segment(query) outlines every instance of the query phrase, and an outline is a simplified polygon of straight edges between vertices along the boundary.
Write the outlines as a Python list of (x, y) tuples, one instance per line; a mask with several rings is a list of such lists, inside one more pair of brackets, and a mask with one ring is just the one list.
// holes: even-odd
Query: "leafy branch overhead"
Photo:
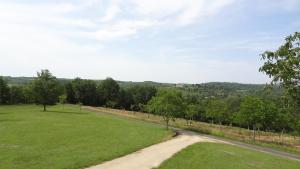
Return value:
[(274, 84), (278, 83), (283, 86), (292, 97), (299, 97), (300, 85), (300, 32), (295, 32), (294, 34), (289, 36), (285, 39), (285, 43), (281, 46), (280, 46), (278, 50), (274, 51), (267, 51), (260, 55), (265, 62), (263, 66), (259, 70), (266, 73), (272, 79), (272, 83)]

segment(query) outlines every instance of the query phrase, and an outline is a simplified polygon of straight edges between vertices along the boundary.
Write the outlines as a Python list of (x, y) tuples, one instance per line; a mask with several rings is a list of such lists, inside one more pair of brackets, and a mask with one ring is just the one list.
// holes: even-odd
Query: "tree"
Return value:
[(265, 118), (263, 103), (263, 102), (260, 98), (251, 96), (246, 96), (241, 103), (240, 109), (239, 113), (241, 114), (241, 118), (243, 118), (243, 121), (247, 123), (248, 127), (249, 125), (253, 126), (253, 140), (257, 139), (256, 138), (256, 129), (261, 127)]
[(8, 104), (9, 100), (9, 96), (10, 98), (9, 94), (10, 90), (9, 92), (9, 88), (6, 81), (1, 77), (0, 78), (0, 105), (3, 104)]
[(289, 127), (289, 123), (291, 122), (291, 115), (288, 109), (283, 108), (279, 110), (277, 115), (274, 120), (275, 126), (279, 131), (281, 130), (280, 138), (282, 139), (284, 137), (282, 137), (284, 133), (285, 129)]
[(199, 109), (197, 105), (193, 104), (188, 104), (186, 108), (185, 115), (186, 121), (187, 119), (187, 124), (191, 124), (193, 119), (195, 115), (197, 115)]
[(23, 86), (12, 86), (10, 89), (10, 104), (14, 104), (25, 103), (24, 88)]
[(47, 70), (40, 70), (42, 71), (37, 73), (37, 78), (34, 80), (33, 85), (33, 89), (35, 97), (35, 100), (36, 104), (42, 104), (44, 108), (44, 111), (46, 111), (46, 106), (49, 105), (53, 105), (57, 103), (59, 94), (59, 88), (58, 82), (55, 76), (54, 76)]
[(33, 103), (35, 102), (35, 98), (33, 88), (33, 83), (28, 83), (30, 84), (26, 85), (23, 87), (24, 97), (25, 101), (24, 99), (24, 103)]
[(279, 47), (276, 51), (267, 51), (260, 55), (265, 62), (263, 66), (259, 70), (266, 73), (272, 80), (272, 84), (278, 83), (282, 85), (286, 89), (287, 93), (299, 103), (300, 101), (300, 44), (300, 32), (295, 32), (294, 34), (289, 36), (285, 38), (285, 43)]
[(79, 102), (80, 102), (84, 105), (89, 105), (93, 106), (97, 104), (97, 86), (95, 82), (91, 80), (83, 80), (80, 87), (81, 90), (79, 91), (81, 92), (80, 95)]
[(129, 110), (131, 106), (133, 103), (133, 99), (131, 93), (127, 90), (121, 89), (119, 93), (118, 102), (118, 107), (121, 108), (128, 110)]
[(102, 96), (106, 105), (106, 106), (115, 108), (114, 107), (118, 106), (117, 105), (120, 89), (119, 85), (114, 79), (110, 78), (106, 78), (108, 79), (103, 80), (98, 87), (99, 88), (99, 92)]
[(133, 100), (133, 105), (131, 105), (132, 110), (137, 111), (143, 111), (143, 108), (152, 97), (155, 96), (155, 95), (157, 91), (155, 87), (148, 86), (144, 86), (138, 85), (129, 89), (130, 94), (131, 93)]
[(212, 123), (214, 123), (214, 120), (217, 120), (219, 122), (220, 126), (224, 120), (225, 112), (225, 107), (226, 109), (224, 101), (219, 99), (212, 99), (208, 101), (208, 104), (206, 110), (206, 117), (210, 118)]
[(76, 95), (74, 89), (74, 88), (71, 82), (70, 82), (66, 84), (65, 87), (66, 97), (66, 101), (67, 103), (76, 104), (77, 100), (76, 99)]
[(183, 98), (181, 93), (177, 91), (173, 90), (162, 90), (158, 92), (157, 96), (153, 97), (148, 103), (146, 108), (148, 111), (162, 116), (166, 124), (166, 128), (168, 129), (170, 120), (175, 120), (175, 117), (178, 117), (184, 111), (183, 108), (184, 107), (183, 102)]
[(235, 113), (237, 113), (239, 111), (241, 99), (239, 96), (228, 96), (225, 100), (225, 118), (224, 120), (231, 125), (232, 125), (233, 121), (234, 123)]

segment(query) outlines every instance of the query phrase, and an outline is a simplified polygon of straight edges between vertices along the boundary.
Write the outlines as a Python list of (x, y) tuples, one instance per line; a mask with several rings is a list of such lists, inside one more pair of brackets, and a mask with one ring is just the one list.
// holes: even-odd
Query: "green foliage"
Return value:
[(60, 95), (59, 98), (59, 103), (64, 104), (68, 101), (67, 100), (66, 101), (67, 97), (66, 95)]
[(42, 71), (37, 73), (37, 77), (34, 81), (33, 83), (33, 87), (35, 99), (36, 104), (42, 104), (44, 107), (44, 111), (46, 111), (46, 105), (55, 105), (58, 100), (59, 93), (58, 82), (55, 76), (54, 76), (47, 70), (42, 70)]
[(3, 104), (8, 104), (9, 102), (9, 88), (6, 81), (0, 76), (0, 105)]
[(249, 97), (245, 97), (241, 103), (240, 110), (239, 112), (244, 120), (242, 121), (246, 122), (246, 124), (251, 126), (252, 125), (256, 127), (262, 125), (265, 116), (264, 111), (263, 102), (260, 98), (256, 97), (248, 96)]
[(173, 90), (162, 90), (157, 93), (157, 96), (153, 97), (148, 103), (147, 106), (147, 110), (156, 114), (161, 115), (166, 123), (166, 127), (168, 128), (169, 122), (170, 120), (174, 120), (174, 119), (184, 113), (184, 106), (182, 94), (180, 92)]
[[(289, 36), (285, 39), (285, 43), (281, 46), (274, 52), (270, 51), (266, 51), (261, 55), (263, 60), (265, 61), (263, 66), (260, 69), (260, 71), (265, 72), (271, 78), (273, 83), (280, 83), (286, 90), (294, 99), (300, 98), (300, 89), (299, 85), (300, 79), (300, 32), (295, 32), (294, 34)], [(299, 103), (299, 99), (297, 100)]]
[(72, 104), (76, 104), (77, 103), (76, 96), (73, 85), (71, 82), (69, 82), (65, 84), (66, 101), (67, 102)]
[(197, 114), (198, 116), (199, 110), (199, 106), (195, 104), (188, 104), (186, 108), (185, 109), (185, 118), (190, 121), (188, 121), (191, 125), (191, 120), (193, 120), (193, 119)]
[(105, 105), (109, 107), (117, 107), (118, 101), (118, 97), (120, 92), (120, 88), (118, 84), (115, 80), (111, 78), (106, 78), (108, 79), (103, 80), (98, 87), (98, 91), (100, 95), (101, 95), (104, 100)]
[(224, 120), (226, 108), (225, 102), (223, 100), (219, 99), (210, 99), (208, 102), (206, 109), (206, 117), (210, 118), (213, 124), (214, 120), (216, 120), (221, 124)]
[(139, 111), (143, 110), (144, 105), (146, 105), (149, 100), (151, 100), (152, 97), (155, 96), (155, 95), (157, 91), (155, 87), (148, 86), (144, 86), (139, 85), (129, 88), (128, 92), (132, 95), (133, 103), (131, 106), (131, 109), (135, 111)]
[(131, 109), (131, 104), (132, 106), (134, 102), (133, 99), (132, 95), (129, 90), (121, 89), (120, 90), (118, 98), (118, 108), (127, 109), (127, 110)]
[(12, 86), (10, 89), (10, 104), (13, 104), (24, 103), (25, 101), (24, 87), (22, 86)]

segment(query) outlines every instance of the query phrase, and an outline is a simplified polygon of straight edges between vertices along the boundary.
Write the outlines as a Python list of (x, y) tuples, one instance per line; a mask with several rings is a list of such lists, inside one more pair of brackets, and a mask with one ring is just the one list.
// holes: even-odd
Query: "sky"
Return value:
[(35, 76), (37, 71), (48, 68), (56, 77), (65, 78), (73, 78), (78, 77), (90, 79), (102, 79), (109, 77), (119, 80), (130, 81), (151, 81), (177, 83), (231, 82), (248, 83), (266, 83), (271, 80), (264, 74), (258, 71), (263, 62), (260, 58), (260, 54), (267, 50), (274, 50), (282, 44), (286, 36), (300, 30), (300, 0), (145, 0), (28, 0), (0, 0), (0, 75), (9, 76)]

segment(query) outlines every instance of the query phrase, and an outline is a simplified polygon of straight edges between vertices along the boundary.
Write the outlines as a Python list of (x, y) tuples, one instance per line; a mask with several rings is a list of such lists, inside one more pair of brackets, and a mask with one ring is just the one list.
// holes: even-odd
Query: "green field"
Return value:
[(212, 143), (197, 143), (183, 150), (170, 159), (164, 162), (158, 169), (300, 169), (300, 162), (273, 156), (268, 154), (250, 150), (241, 148), (235, 146), (222, 144)]
[(21, 105), (17, 106), (0, 106), (0, 169), (65, 169), (82, 168), (100, 163), (133, 152), (142, 148), (159, 142), (169, 137), (172, 133), (157, 125), (113, 116), (84, 110), (80, 110), (78, 106), (59, 106), (49, 107), (47, 112), (43, 112), (41, 107), (33, 105)]

